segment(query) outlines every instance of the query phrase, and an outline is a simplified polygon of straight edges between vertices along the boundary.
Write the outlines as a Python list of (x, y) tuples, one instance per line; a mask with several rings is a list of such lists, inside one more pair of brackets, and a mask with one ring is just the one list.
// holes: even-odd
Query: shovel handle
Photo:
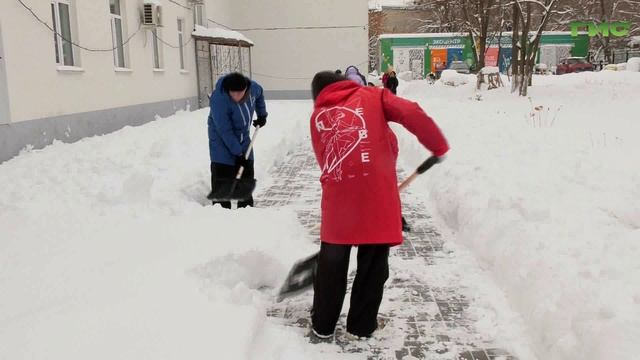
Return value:
[[(257, 126), (252, 136), (252, 138), (247, 150), (244, 156), (247, 161), (250, 155), (259, 130), (262, 126)], [(236, 180), (242, 179), (241, 178), (241, 177), (244, 171), (244, 167), (242, 165), (238, 170), (238, 172), (236, 176)]]
[(439, 162), (439, 157), (432, 155), (426, 160), (406, 179), (399, 185), (399, 191), (401, 191), (417, 178), (418, 175), (422, 174)]

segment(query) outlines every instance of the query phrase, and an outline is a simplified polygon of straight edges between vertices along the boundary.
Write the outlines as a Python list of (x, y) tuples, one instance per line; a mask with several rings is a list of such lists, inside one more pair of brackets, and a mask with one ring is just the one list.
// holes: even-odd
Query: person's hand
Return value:
[(266, 124), (266, 116), (258, 116), (258, 118), (257, 119), (253, 121), (253, 126), (256, 127), (264, 127)]
[(236, 156), (235, 161), (236, 168), (237, 167), (242, 167), (246, 168), (248, 164), (249, 160), (245, 159), (244, 155), (240, 156)]

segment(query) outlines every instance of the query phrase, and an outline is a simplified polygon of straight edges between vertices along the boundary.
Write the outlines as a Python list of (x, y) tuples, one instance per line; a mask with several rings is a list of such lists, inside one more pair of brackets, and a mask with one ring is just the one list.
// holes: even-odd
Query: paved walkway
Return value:
[[(390, 262), (391, 274), (385, 288), (385, 298), (380, 309), (382, 318), (387, 317), (386, 327), (368, 340), (349, 340), (345, 338), (345, 314), (340, 318), (335, 338), (336, 350), (348, 353), (361, 353), (369, 359), (422, 359), (515, 360), (513, 356), (495, 347), (491, 338), (476, 331), (467, 311), (469, 303), (462, 293), (459, 282), (452, 278), (447, 287), (433, 287), (420, 277), (403, 275), (394, 277), (394, 264), (408, 263), (414, 271), (426, 273), (432, 271), (446, 274), (446, 269), (438, 269), (442, 264), (442, 259), (455, 262), (455, 255), (443, 249), (444, 239), (433, 225), (423, 204), (408, 193), (403, 194), (403, 213), (412, 228), (411, 233), (406, 233), (403, 245), (392, 248)], [(311, 236), (319, 240), (319, 230), (317, 226), (320, 218), (319, 210), (320, 196), (319, 171), (310, 148), (301, 145), (271, 172), (276, 181), (267, 189), (256, 196), (258, 207), (293, 206), (296, 210), (301, 223), (309, 230)], [(309, 335), (309, 311), (312, 301), (312, 290), (299, 296), (284, 301), (269, 309), (269, 316), (287, 326), (299, 327), (304, 334)], [(350, 275), (350, 284), (355, 274), (355, 270)], [(348, 294), (344, 301), (348, 307)]]

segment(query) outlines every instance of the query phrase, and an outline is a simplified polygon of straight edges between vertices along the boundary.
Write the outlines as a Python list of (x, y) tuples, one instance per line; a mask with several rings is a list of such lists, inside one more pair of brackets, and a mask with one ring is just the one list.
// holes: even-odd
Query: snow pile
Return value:
[(629, 59), (627, 62), (626, 71), (635, 72), (640, 72), (640, 57), (636, 57)]
[[(292, 209), (244, 209), (231, 212), (217, 207), (203, 206), (210, 185), (207, 131), (208, 109), (189, 113), (182, 113), (135, 128), (128, 127), (108, 135), (85, 139), (73, 144), (56, 143), (41, 150), (27, 150), (21, 155), (0, 165), (0, 234), (0, 359), (188, 359), (321, 358), (317, 351), (300, 335), (266, 320), (266, 307), (273, 303), (272, 293), (279, 285), (294, 261), (316, 250)], [(269, 183), (266, 173), (292, 146), (307, 135), (310, 101), (276, 102), (268, 102), (269, 122), (256, 142), (258, 191)]]
[[(266, 312), (274, 307), (274, 294), (293, 262), (317, 250), (296, 216), (295, 207), (242, 209), (234, 211), (208, 206), (204, 197), (209, 189), (209, 165), (205, 109), (172, 117), (71, 144), (56, 143), (42, 150), (26, 149), (23, 154), (0, 165), (0, 180), (5, 185), (0, 192), (0, 280), (0, 358), (14, 359), (318, 359), (327, 360), (360, 359), (374, 354), (346, 354), (334, 345), (311, 345), (304, 336), (309, 329), (283, 326)], [(503, 342), (518, 350), (519, 359), (531, 359), (518, 315), (509, 310), (507, 300), (480, 271), (467, 274), (478, 265), (470, 254), (454, 244), (447, 245), (450, 252), (459, 254), (440, 270), (421, 275), (419, 264), (392, 258), (392, 279), (424, 278), (432, 287), (451, 287), (451, 279), (471, 289), (467, 299), (479, 298), (469, 308), (493, 333), (509, 334)], [(272, 182), (267, 171), (308, 140), (309, 116), (313, 106), (310, 101), (268, 101), (269, 121), (256, 140), (257, 197)], [(401, 348), (404, 335), (402, 327), (387, 326), (383, 340)], [(389, 291), (382, 305), (390, 314), (413, 310), (400, 301), (389, 309), (388, 299), (405, 295)]]
[(630, 39), (629, 43), (628, 41), (628, 46), (631, 47), (636, 46), (640, 46), (640, 36), (632, 36)]
[(404, 72), (397, 73), (396, 76), (399, 80), (401, 80), (409, 82), (414, 80), (412, 71), (402, 71)]
[(499, 68), (494, 66), (487, 66), (483, 68), (482, 67), (481, 72), (483, 74), (494, 74), (499, 73)]
[(469, 82), (468, 78), (469, 77), (463, 74), (460, 74), (454, 70), (447, 69), (442, 71), (441, 75), (440, 80), (443, 84), (451, 86), (458, 86), (466, 84)]
[[(292, 262), (317, 249), (300, 225), (293, 208), (256, 208), (228, 211), (207, 205), (204, 196), (209, 189), (209, 165), (205, 109), (69, 144), (57, 142), (42, 150), (25, 149), (19, 156), (0, 165), (0, 345), (0, 358), (5, 359), (345, 359), (351, 354), (322, 352), (330, 346), (309, 345), (299, 329), (283, 327), (266, 318), (266, 310), (273, 302), (273, 294)], [(400, 82), (400, 94), (420, 102), (446, 133), (452, 148), (446, 160), (417, 179), (408, 191), (425, 200), (448, 242), (447, 249), (467, 248), (474, 257), (462, 265), (479, 262), (505, 292), (481, 292), (504, 313), (514, 307), (528, 325), (528, 334), (539, 359), (564, 360), (633, 359), (636, 355), (635, 343), (640, 336), (640, 204), (640, 175), (636, 154), (640, 154), (640, 124), (637, 120), (637, 95), (640, 90), (640, 73), (587, 72), (557, 76), (534, 76), (529, 99), (509, 94), (509, 85), (483, 94), (483, 101), (474, 101), (475, 83), (454, 87), (420, 81)], [(258, 193), (271, 183), (267, 172), (300, 142), (307, 142), (311, 101), (269, 101), (269, 121), (256, 142)], [(394, 125), (400, 138), (400, 164), (410, 171), (429, 156), (413, 137)], [(466, 274), (453, 264), (450, 269), (470, 283), (479, 283), (486, 273), (471, 266)], [(498, 336), (495, 319), (505, 314), (486, 315), (477, 325)], [(411, 277), (411, 267), (394, 268), (397, 278)], [(441, 286), (441, 274), (426, 274), (431, 285)], [(519, 359), (532, 359), (527, 354), (517, 353)]]
[[(640, 154), (640, 124), (637, 120), (637, 95), (640, 91), (640, 73), (592, 72), (555, 77), (534, 76), (529, 98), (520, 98), (509, 93), (509, 86), (486, 94), (482, 102), (472, 101), (473, 84), (447, 90), (420, 82), (406, 83), (403, 94), (420, 102), (428, 113), (436, 119), (449, 139), (452, 149), (447, 159), (419, 179), (413, 191), (420, 189), (456, 242), (467, 246), (494, 276), (529, 326), (529, 333), (539, 359), (586, 360), (636, 358), (636, 341), (640, 336), (640, 209), (640, 174), (636, 153)], [(409, 170), (427, 156), (411, 135), (401, 138), (401, 159)]]

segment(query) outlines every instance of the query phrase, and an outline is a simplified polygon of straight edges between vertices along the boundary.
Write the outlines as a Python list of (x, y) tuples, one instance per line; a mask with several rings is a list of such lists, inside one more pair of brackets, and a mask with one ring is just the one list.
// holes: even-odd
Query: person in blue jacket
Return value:
[[(247, 160), (244, 156), (250, 143), (250, 125), (263, 127), (266, 125), (267, 113), (262, 87), (256, 82), (237, 72), (226, 75), (219, 79), (210, 100), (210, 113), (208, 119), (208, 131), (212, 190), (217, 179), (229, 179), (235, 177), (240, 166), (244, 166), (243, 178), (254, 178), (254, 163), (253, 150)], [(253, 197), (245, 201), (238, 201), (238, 207), (253, 206)], [(231, 208), (230, 202), (219, 202), (223, 208)], [(257, 115), (257, 120), (253, 120), (254, 111)]]

